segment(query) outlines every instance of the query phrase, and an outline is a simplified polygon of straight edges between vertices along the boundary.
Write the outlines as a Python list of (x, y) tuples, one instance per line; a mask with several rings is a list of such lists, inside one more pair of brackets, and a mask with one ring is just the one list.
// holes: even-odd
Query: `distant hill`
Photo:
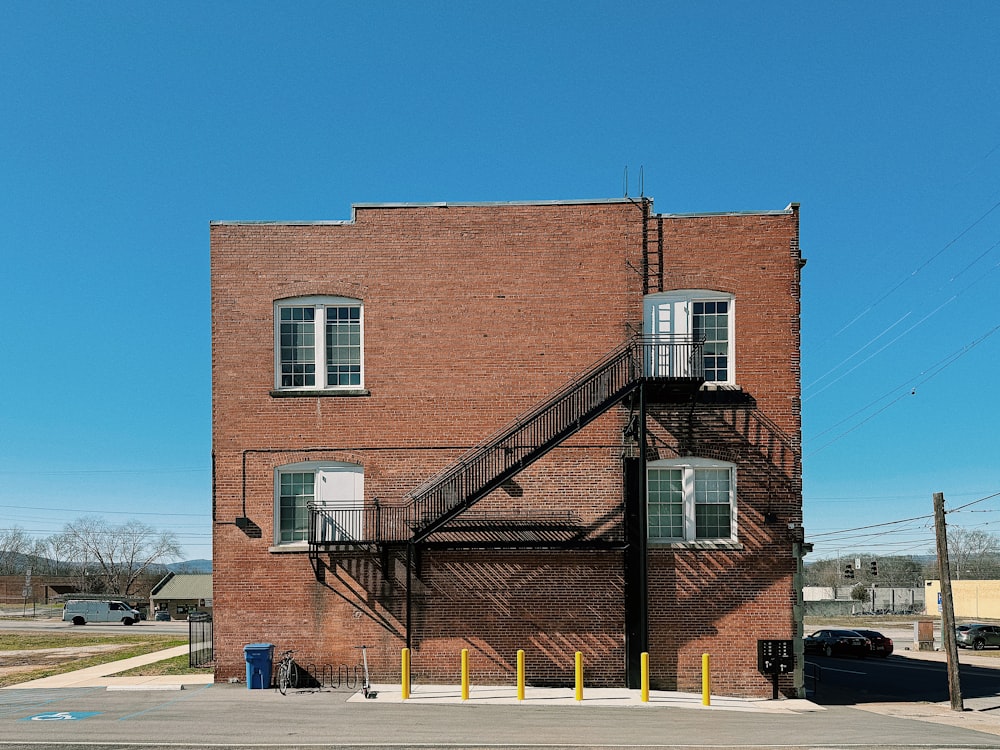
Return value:
[[(21, 575), (30, 567), (37, 574), (47, 574), (58, 565), (51, 560), (28, 554), (14, 553), (6, 562), (4, 575)], [(179, 573), (212, 573), (212, 561), (207, 559), (196, 559), (165, 564), (150, 565), (149, 574), (164, 574), (168, 571)], [(70, 575), (72, 571), (59, 572), (59, 575)], [(65, 568), (65, 563), (61, 564)]]
[(165, 567), (169, 570), (176, 573), (211, 573), (213, 568), (211, 560), (203, 559), (196, 559), (180, 562), (167, 564)]

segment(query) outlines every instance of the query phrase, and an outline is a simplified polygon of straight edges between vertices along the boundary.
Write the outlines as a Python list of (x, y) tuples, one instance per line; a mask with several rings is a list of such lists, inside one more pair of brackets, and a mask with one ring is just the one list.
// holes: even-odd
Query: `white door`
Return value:
[(652, 377), (686, 377), (691, 374), (690, 347), (679, 343), (681, 338), (690, 334), (690, 302), (686, 299), (670, 298), (651, 296), (645, 299), (645, 329), (647, 333), (646, 356), (646, 375)]
[(324, 511), (325, 527), (320, 536), (325, 541), (341, 541), (362, 539), (363, 523), (363, 469), (355, 466), (346, 466), (342, 468), (324, 467), (317, 475), (319, 485), (316, 489), (318, 504)]

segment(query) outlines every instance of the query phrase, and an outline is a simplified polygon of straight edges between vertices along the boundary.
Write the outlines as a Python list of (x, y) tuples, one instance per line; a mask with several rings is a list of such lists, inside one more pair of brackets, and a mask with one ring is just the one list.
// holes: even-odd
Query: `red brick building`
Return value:
[[(583, 652), (587, 686), (638, 686), (640, 654), (648, 651), (653, 688), (700, 691), (702, 653), (712, 654), (714, 693), (768, 696), (772, 683), (757, 671), (757, 640), (799, 638), (798, 568), (802, 543), (799, 369), (800, 258), (797, 203), (776, 211), (685, 215), (655, 214), (649, 199), (481, 204), (355, 205), (350, 222), (214, 222), (211, 226), (213, 386), (215, 648), (218, 680), (244, 674), (243, 645), (262, 641), (297, 650), (299, 664), (353, 664), (366, 643), (378, 682), (398, 680), (401, 648), (411, 646), (413, 681), (456, 683), (460, 649), (469, 648), (473, 683), (512, 684), (518, 649), (525, 649), (528, 684), (573, 684), (575, 651)], [(782, 676), (782, 692), (797, 693), (801, 674)]]

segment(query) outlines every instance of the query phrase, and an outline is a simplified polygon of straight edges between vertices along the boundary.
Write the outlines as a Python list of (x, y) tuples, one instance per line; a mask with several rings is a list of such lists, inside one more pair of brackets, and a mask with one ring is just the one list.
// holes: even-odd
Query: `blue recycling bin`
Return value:
[(267, 643), (257, 643), (255, 644), (247, 644), (244, 648), (246, 667), (246, 683), (248, 689), (268, 689), (271, 685), (272, 662), (274, 645)]

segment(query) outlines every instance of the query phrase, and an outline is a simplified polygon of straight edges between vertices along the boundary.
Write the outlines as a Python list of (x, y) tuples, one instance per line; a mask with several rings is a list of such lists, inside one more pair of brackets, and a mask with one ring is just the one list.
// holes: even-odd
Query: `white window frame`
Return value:
[[(649, 336), (660, 334), (682, 334), (693, 335), (693, 304), (700, 302), (727, 302), (727, 363), (725, 379), (711, 379), (706, 372), (706, 382), (723, 385), (736, 385), (735, 328), (736, 305), (734, 296), (728, 293), (704, 289), (680, 289), (646, 295), (644, 299), (644, 333)], [(670, 330), (660, 330), (661, 323), (655, 319), (657, 311), (661, 305), (670, 305)]]
[[(301, 392), (323, 391), (327, 392), (363, 390), (365, 381), (364, 362), (364, 306), (362, 300), (347, 297), (325, 296), (306, 296), (275, 300), (274, 305), (274, 386), (276, 391)], [(281, 314), (283, 309), (312, 307), (314, 311), (313, 336), (315, 351), (313, 361), (315, 383), (311, 385), (283, 385), (282, 360), (282, 325)], [(358, 319), (359, 331), (358, 383), (328, 385), (327, 365), (327, 309), (340, 307), (356, 307), (359, 311)]]
[[(308, 530), (309, 514), (311, 510), (327, 510), (331, 512), (330, 518), (336, 523), (326, 523), (321, 534), (323, 541), (348, 541), (361, 538), (364, 525), (364, 468), (359, 464), (325, 461), (310, 461), (283, 465), (274, 469), (273, 524), (273, 543), (276, 548), (306, 548), (308, 544)], [(282, 476), (290, 474), (313, 474), (313, 499), (303, 508), (306, 520), (305, 539), (282, 540), (282, 509), (281, 504)], [(325, 492), (322, 486), (324, 481), (333, 479), (335, 475), (346, 479), (345, 474), (350, 474), (351, 494)], [(338, 517), (337, 510), (345, 511)]]
[[(736, 542), (738, 537), (737, 510), (736, 465), (730, 462), (694, 457), (658, 460), (647, 463), (646, 508), (647, 516), (648, 538), (651, 543), (688, 543)], [(725, 537), (698, 537), (696, 530), (696, 501), (695, 484), (696, 472), (707, 469), (729, 471), (729, 493), (730, 535)], [(653, 525), (650, 521), (651, 491), (650, 484), (651, 472), (664, 469), (681, 471), (683, 495), (682, 521), (683, 525), (683, 535), (670, 537), (654, 536)]]

